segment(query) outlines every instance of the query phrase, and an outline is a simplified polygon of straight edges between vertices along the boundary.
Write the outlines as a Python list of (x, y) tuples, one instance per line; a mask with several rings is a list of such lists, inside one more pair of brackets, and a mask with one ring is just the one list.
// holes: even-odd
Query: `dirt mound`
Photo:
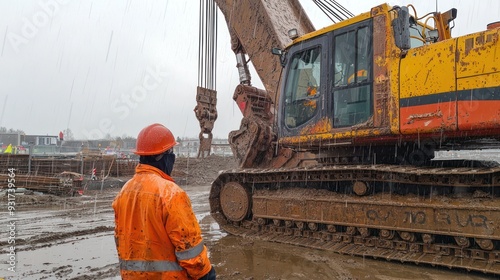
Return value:
[[(175, 164), (172, 172), (172, 176), (178, 185), (190, 185), (195, 186), (211, 184), (222, 170), (234, 169), (238, 167), (238, 164), (234, 157), (224, 157), (212, 155), (203, 159), (201, 158), (190, 158), (180, 157), (176, 158)], [(132, 176), (127, 177), (115, 178), (108, 178), (102, 182), (99, 180), (86, 182), (86, 189), (91, 190), (96, 190), (114, 188), (121, 188), (125, 182), (129, 180)]]
[(203, 159), (199, 158), (176, 158), (176, 162), (173, 171), (172, 176), (179, 185), (190, 185), (194, 186), (211, 184), (217, 177), (220, 171), (237, 168), (238, 164), (234, 157), (224, 157), (212, 155)]

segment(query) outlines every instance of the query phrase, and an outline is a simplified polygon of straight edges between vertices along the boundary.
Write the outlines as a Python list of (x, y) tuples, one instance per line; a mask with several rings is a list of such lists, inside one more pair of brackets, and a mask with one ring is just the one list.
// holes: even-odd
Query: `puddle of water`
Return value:
[(108, 232), (94, 235), (78, 237), (68, 243), (60, 244), (34, 250), (17, 252), (16, 256), (18, 261), (15, 274), (7, 270), (8, 265), (3, 262), (0, 263), (0, 270), (3, 277), (14, 277), (14, 279), (53, 279), (54, 276), (60, 279), (69, 279), (74, 277), (86, 275), (90, 276), (94, 275), (97, 277), (101, 269), (111, 265), (117, 267), (118, 260), (115, 247), (113, 235)]

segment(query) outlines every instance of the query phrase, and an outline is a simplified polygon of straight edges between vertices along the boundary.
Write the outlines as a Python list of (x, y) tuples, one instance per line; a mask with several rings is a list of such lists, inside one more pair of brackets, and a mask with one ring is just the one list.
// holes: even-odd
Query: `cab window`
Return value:
[(334, 127), (344, 127), (351, 126), (365, 122), (371, 117), (372, 113), (371, 65), (371, 41), (370, 30), (368, 26), (365, 26), (339, 34), (334, 37), (333, 105), (333, 119)]
[(290, 66), (285, 88), (285, 104), (284, 113), (286, 126), (290, 128), (295, 128), (305, 123), (314, 117), (318, 110), (317, 103), (319, 95), (321, 66), (321, 47), (315, 47), (294, 54), (290, 61)]

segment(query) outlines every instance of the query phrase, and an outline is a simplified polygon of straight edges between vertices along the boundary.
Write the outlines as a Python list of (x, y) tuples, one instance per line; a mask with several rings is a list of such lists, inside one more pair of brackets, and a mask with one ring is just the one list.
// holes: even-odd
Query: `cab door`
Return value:
[(298, 44), (289, 50), (287, 56), (287, 62), (283, 78), (281, 100), (282, 106), (279, 107), (279, 119), (281, 136), (297, 136), (303, 131), (304, 127), (311, 126), (318, 122), (324, 114), (325, 103), (324, 101), (327, 90), (327, 55), (328, 43), (327, 36), (320, 36)]

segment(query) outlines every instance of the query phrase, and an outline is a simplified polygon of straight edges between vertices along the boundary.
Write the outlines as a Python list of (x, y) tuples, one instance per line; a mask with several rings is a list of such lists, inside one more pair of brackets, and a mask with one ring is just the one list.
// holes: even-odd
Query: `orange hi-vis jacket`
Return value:
[(172, 178), (158, 169), (147, 164), (139, 164), (136, 168), (136, 173), (133, 178), (126, 183), (113, 202), (113, 206), (115, 213), (115, 237), (119, 260), (122, 279), (197, 279), (207, 274), (211, 269), (211, 265), (207, 255), (207, 250), (202, 241), (201, 230), (192, 209), (190, 200), (185, 192), (175, 184)]

